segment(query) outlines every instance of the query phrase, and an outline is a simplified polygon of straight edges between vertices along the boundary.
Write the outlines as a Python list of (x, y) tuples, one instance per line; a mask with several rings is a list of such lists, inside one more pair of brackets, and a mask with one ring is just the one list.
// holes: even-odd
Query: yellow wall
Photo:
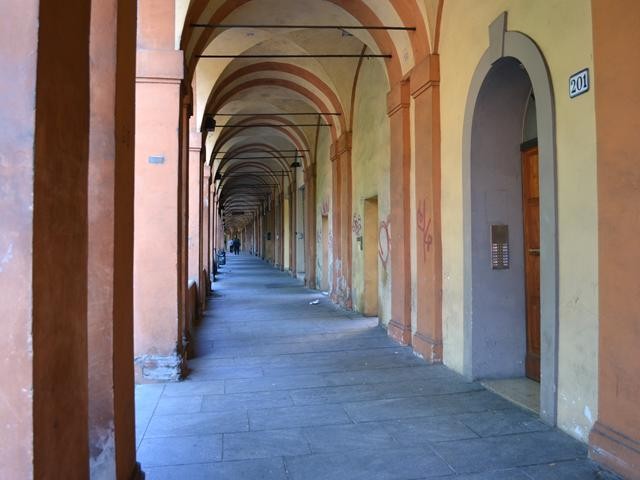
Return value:
[(587, 67), (593, 72), (590, 2), (582, 0), (485, 0), (481, 1), (447, 0), (443, 10), (440, 53), (441, 65), (443, 286), (444, 362), (451, 367), (462, 372), (463, 362), (463, 257), (462, 132), (467, 94), (474, 70), (488, 45), (488, 26), (503, 10), (508, 12), (507, 28), (527, 34), (539, 46), (548, 64), (554, 89), (556, 114), (559, 256), (559, 357), (558, 426), (585, 442), (597, 412), (597, 337), (598, 333), (597, 272), (597, 220), (595, 120), (592, 74), (592, 91), (572, 100), (568, 98), (568, 76)]
[[(354, 108), (354, 124), (352, 134), (352, 172), (353, 184), (352, 199), (353, 211), (350, 216), (358, 215), (364, 225), (364, 200), (378, 195), (379, 221), (387, 218), (390, 212), (389, 197), (390, 128), (387, 114), (386, 95), (389, 88), (383, 64), (378, 61), (364, 61), (359, 75)], [(353, 255), (352, 280), (352, 289), (354, 309), (362, 312), (364, 284), (363, 263), (364, 255), (354, 233), (352, 248)], [(391, 317), (391, 290), (390, 261), (385, 269), (378, 258), (379, 284), (379, 318), (382, 323), (387, 324)]]

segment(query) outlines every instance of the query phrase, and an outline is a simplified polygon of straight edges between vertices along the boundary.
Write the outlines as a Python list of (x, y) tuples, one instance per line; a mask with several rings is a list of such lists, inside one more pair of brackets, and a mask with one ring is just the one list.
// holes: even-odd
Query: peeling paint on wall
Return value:
[(5, 253), (0, 261), (0, 272), (4, 271), (3, 270), (3, 265), (7, 264), (12, 260), (13, 256), (13, 245), (14, 244), (10, 243)]
[(113, 422), (111, 422), (108, 428), (99, 434), (99, 438), (96, 442), (92, 442), (90, 455), (90, 471), (92, 480), (110, 480), (116, 478), (115, 449), (115, 435)]

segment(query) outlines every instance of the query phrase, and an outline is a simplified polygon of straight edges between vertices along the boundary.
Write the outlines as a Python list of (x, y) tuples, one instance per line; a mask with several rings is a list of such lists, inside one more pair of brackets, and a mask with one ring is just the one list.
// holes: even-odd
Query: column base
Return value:
[(136, 464), (133, 472), (131, 476), (131, 480), (145, 480), (145, 474), (141, 467), (140, 463), (136, 462)]
[(186, 360), (180, 355), (176, 353), (169, 355), (146, 355), (135, 357), (134, 361), (135, 367), (135, 383), (141, 383), (172, 382), (180, 380), (186, 371)]
[(388, 325), (387, 331), (388, 335), (396, 341), (403, 345), (411, 345), (411, 329), (409, 325), (405, 325), (401, 323), (396, 320), (392, 319)]
[(420, 332), (416, 332), (413, 336), (412, 341), (413, 350), (420, 355), (423, 359), (429, 363), (442, 363), (443, 348), (442, 341), (436, 341), (429, 336)]
[(630, 438), (614, 430), (599, 421), (594, 424), (591, 431), (589, 441), (589, 452), (590, 456), (593, 460), (622, 475), (625, 479), (632, 480), (640, 480), (640, 442)]

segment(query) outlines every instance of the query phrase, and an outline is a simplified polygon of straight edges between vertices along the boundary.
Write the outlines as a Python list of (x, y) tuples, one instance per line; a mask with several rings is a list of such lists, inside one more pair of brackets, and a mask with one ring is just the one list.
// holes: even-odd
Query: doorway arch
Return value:
[[(523, 126), (530, 90), (536, 98), (536, 121), (539, 157), (540, 233), (540, 417), (549, 424), (555, 424), (557, 405), (558, 313), (557, 203), (556, 184), (555, 121), (552, 84), (544, 57), (533, 40), (520, 32), (506, 31), (507, 15), (504, 11), (489, 27), (490, 45), (481, 58), (472, 78), (466, 104), (463, 135), (462, 167), (463, 175), (464, 266), (464, 374), (470, 378), (515, 376), (518, 371), (524, 373), (523, 336), (523, 266), (522, 215), (513, 217), (505, 203), (517, 197), (514, 185), (521, 174), (518, 148), (515, 153), (517, 157), (511, 165), (511, 182), (504, 182), (510, 173), (505, 169), (509, 161), (502, 156), (514, 154), (513, 149), (523, 141)], [(509, 225), (511, 260), (509, 273), (501, 278), (491, 274), (489, 228), (493, 221)], [(515, 336), (495, 336), (483, 345), (483, 335), (490, 335), (498, 328), (520, 328)], [(505, 280), (510, 275), (521, 279), (514, 285)], [(481, 350), (496, 348), (496, 357)], [(473, 124), (484, 115), (485, 125)], [(508, 124), (507, 120), (520, 119), (518, 125)], [(513, 360), (520, 355), (523, 362), (519, 365)], [(519, 315), (510, 326), (507, 319)], [(506, 105), (494, 104), (502, 97)], [(512, 288), (510, 292), (502, 292), (500, 287)], [(511, 364), (497, 366), (496, 360)], [(510, 348), (499, 342), (513, 342)], [(508, 83), (508, 78), (515, 82), (504, 90)], [(489, 169), (486, 162), (494, 163)]]

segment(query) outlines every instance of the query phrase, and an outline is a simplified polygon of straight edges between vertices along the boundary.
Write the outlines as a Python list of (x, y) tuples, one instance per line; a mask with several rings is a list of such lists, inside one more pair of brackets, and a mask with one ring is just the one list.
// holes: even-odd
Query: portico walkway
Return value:
[[(443, 366), (428, 366), (408, 349), (392, 342), (374, 320), (338, 309), (319, 293), (303, 288), (297, 281), (250, 256), (228, 256), (228, 263), (215, 284), (216, 293), (196, 334), (196, 357), (188, 362), (192, 370), (186, 382), (137, 386), (136, 390), (138, 458), (149, 479), (224, 479), (353, 480), (447, 478), (465, 480), (613, 479), (586, 459), (586, 447), (475, 383), (469, 383)], [(319, 298), (319, 305), (309, 304)]]

